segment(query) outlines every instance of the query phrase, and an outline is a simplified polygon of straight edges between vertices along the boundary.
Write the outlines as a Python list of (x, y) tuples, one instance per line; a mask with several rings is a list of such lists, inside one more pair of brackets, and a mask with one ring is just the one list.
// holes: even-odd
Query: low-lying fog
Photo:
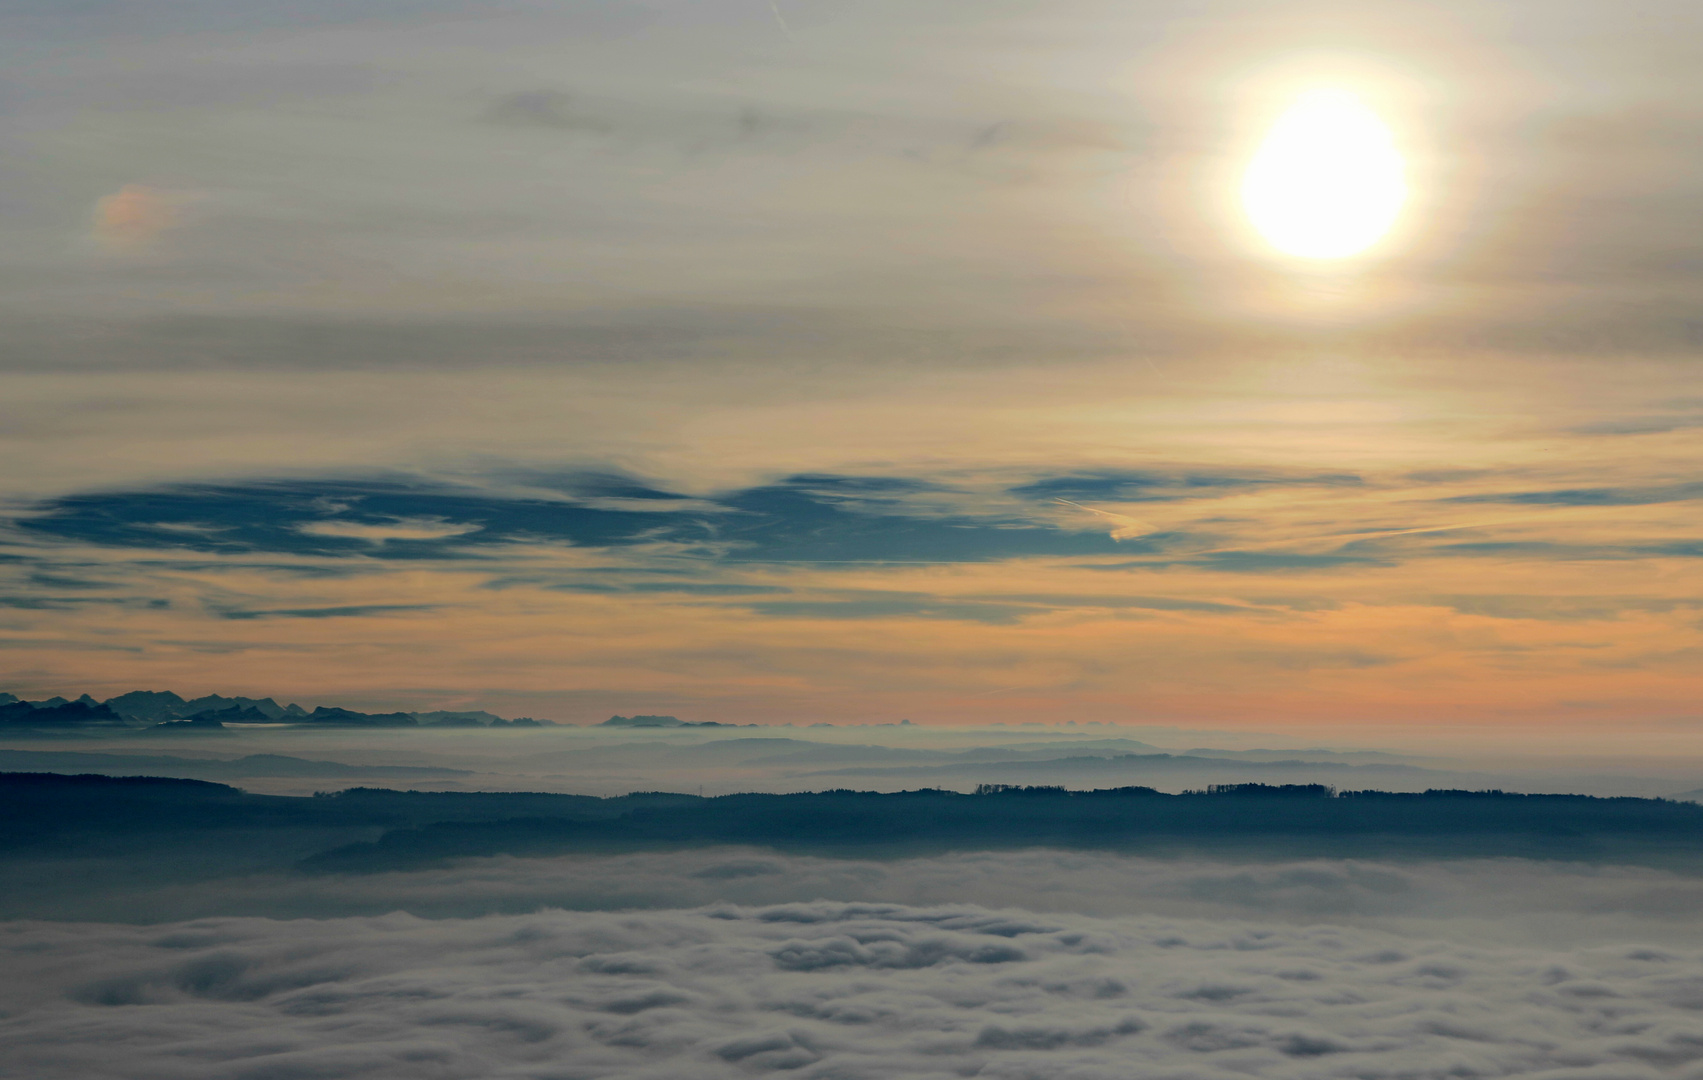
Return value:
[(13, 977), (0, 994), (0, 1032), (17, 1075), (48, 1078), (372, 1078), (735, 1078), (779, 1074), (822, 1080), (937, 1080), (957, 1076), (1110, 1080), (1114, 1078), (1531, 1077), (1546, 1080), (1635, 1080), (1686, 1075), (1703, 1052), (1703, 961), (1694, 945), (1540, 946), (1329, 925), (1294, 926), (1154, 915), (1111, 917), (991, 909), (980, 905), (818, 902), (616, 913), (557, 910), (434, 921), (403, 915), (316, 920), (212, 919), (170, 926), (12, 924), (0, 929)]

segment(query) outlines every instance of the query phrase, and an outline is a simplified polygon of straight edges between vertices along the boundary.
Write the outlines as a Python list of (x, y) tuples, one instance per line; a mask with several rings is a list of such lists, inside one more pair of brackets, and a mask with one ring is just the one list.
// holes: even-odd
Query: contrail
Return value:
[(1528, 515), (1520, 517), (1452, 525), (1396, 530), (1368, 530), (1334, 534), (1316, 534), (1320, 537), (1333, 536), (1372, 538), (1376, 536), (1392, 536), (1493, 527), (1506, 524), (1513, 524), (1537, 519), (1540, 515)]
[(1110, 533), (1111, 538), (1118, 540), (1143, 536), (1158, 531), (1152, 524), (1135, 518), (1087, 506), (1062, 498), (1054, 498), (1056, 502), (1104, 517), (1116, 523), (1118, 527)]
[(789, 42), (795, 42), (795, 39), (778, 5), (777, 0), (769, 0), (769, 5), (776, 22)]

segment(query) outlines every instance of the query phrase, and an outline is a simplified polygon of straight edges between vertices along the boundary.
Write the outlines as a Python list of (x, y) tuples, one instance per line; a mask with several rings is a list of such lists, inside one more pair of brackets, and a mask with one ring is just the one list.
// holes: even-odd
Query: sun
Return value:
[(1332, 87), (1304, 92), (1275, 123), (1246, 170), (1242, 186), (1242, 204), (1254, 226), (1270, 245), (1287, 255), (1311, 259), (1341, 259), (1366, 251), (1389, 231), (1406, 200), (1405, 164), (1387, 125), (1353, 93)]

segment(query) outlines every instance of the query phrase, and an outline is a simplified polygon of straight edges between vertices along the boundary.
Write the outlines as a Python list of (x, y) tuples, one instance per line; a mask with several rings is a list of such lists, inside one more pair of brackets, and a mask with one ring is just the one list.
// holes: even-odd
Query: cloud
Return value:
[(1615, 619), (1631, 613), (1665, 613), (1673, 610), (1703, 607), (1703, 597), (1673, 596), (1659, 599), (1633, 596), (1535, 596), (1484, 594), (1463, 596), (1430, 596), (1426, 602), (1445, 605), (1463, 614), (1479, 615), (1491, 618), (1551, 621), (1589, 621)]
[(1228, 550), (1212, 551), (1193, 556), (1147, 559), (1086, 565), (1082, 568), (1099, 571), (1154, 570), (1175, 567), (1194, 567), (1207, 570), (1241, 574), (1285, 573), (1302, 571), (1329, 570), (1355, 566), (1388, 567), (1396, 565), (1396, 560), (1362, 553), (1354, 554), (1340, 549), (1334, 552), (1313, 553), (1272, 550)]
[[(637, 510), (607, 510), (564, 499), (508, 498), (478, 490), (379, 479), (375, 481), (269, 482), (241, 485), (186, 486), (159, 491), (99, 493), (57, 499), (19, 524), (35, 533), (87, 542), (147, 548), (180, 548), (212, 552), (268, 552), (333, 556), (368, 554), (403, 559), (443, 557), (462, 547), (545, 539), (597, 546), (636, 544), (658, 525), (687, 526), (675, 519)], [(409, 522), (431, 521), (431, 528), (411, 527)]]
[(1438, 556), (1458, 556), (1470, 558), (1495, 557), (1532, 562), (1541, 561), (1620, 561), (1703, 557), (1703, 541), (1686, 540), (1654, 543), (1589, 544), (1531, 540), (1527, 541), (1487, 541), (1438, 545), (1429, 549), (1430, 554)]
[(1246, 615), (1261, 609), (1249, 606), (1173, 597), (1079, 594), (992, 594), (973, 598), (979, 600), (1008, 602), (1018, 604), (1031, 604), (1050, 609), (1072, 609), (1102, 607), (1117, 609), (1124, 608), (1197, 613)]
[(1457, 503), (1499, 503), (1503, 504), (1581, 507), (1602, 506), (1607, 507), (1653, 505), (1703, 498), (1703, 483), (1687, 482), (1666, 485), (1592, 487), (1513, 492), (1496, 492), (1453, 497), (1442, 501)]
[(1102, 533), (1073, 530), (1020, 511), (970, 513), (926, 481), (881, 476), (803, 475), (699, 498), (593, 474), (581, 486), (576, 475), (555, 478), (559, 497), (545, 498), (488, 487), (390, 479), (263, 482), (76, 494), (46, 501), (17, 523), (36, 535), (107, 545), (236, 553), (267, 552), (336, 557), (367, 556), (389, 559), (438, 559), (496, 546), (539, 543), (605, 548), (657, 545), (728, 562), (972, 562), (1037, 555), (1088, 555), (1130, 550)]
[(750, 602), (742, 605), (752, 611), (770, 617), (796, 619), (878, 619), (917, 618), (970, 621), (998, 625), (1014, 623), (1025, 617), (1043, 613), (1047, 608), (1025, 604), (954, 599), (917, 593), (901, 593), (870, 590), (861, 594), (847, 594), (835, 599), (767, 601)]
[(489, 123), (518, 126), (530, 126), (601, 133), (610, 132), (611, 124), (606, 120), (589, 114), (577, 107), (572, 97), (564, 92), (545, 89), (513, 92), (498, 97), (485, 110), (483, 117)]
[(1252, 488), (1281, 487), (1356, 487), (1365, 484), (1361, 477), (1346, 473), (1323, 474), (1198, 471), (1175, 473), (1138, 470), (1101, 469), (1037, 479), (1011, 488), (1013, 494), (1032, 499), (1100, 499), (1121, 502), (1160, 501), (1221, 496)]
[(588, 593), (597, 594), (675, 594), (710, 597), (784, 594), (794, 591), (787, 587), (750, 584), (673, 582), (629, 582), (621, 583), (592, 581), (556, 584), (544, 586), (551, 591)]
[(296, 618), (315, 619), (372, 616), (407, 612), (436, 611), (438, 605), (408, 604), (367, 604), (312, 608), (252, 610), (233, 609), (218, 611), (218, 617), (228, 620), (247, 620), (277, 618)]
[(1597, 421), (1572, 428), (1574, 434), (1607, 436), (1626, 435), (1661, 434), (1703, 427), (1703, 417), (1693, 416), (1648, 416)]
[(5, 1026), (11, 1066), (38, 1078), (329, 1078), (677, 1076), (727, 1077), (779, 1074), (826, 1078), (1221, 1076), (1259, 1077), (1472, 1075), (1617, 1080), (1664, 1076), (1703, 1057), (1695, 1009), (1703, 967), (1694, 951), (1645, 946), (1588, 949), (1452, 943), (1365, 929), (1158, 917), (1098, 918), (954, 905), (818, 902), (619, 914), (559, 911), (435, 922), (402, 915), (292, 922), (221, 918), (153, 927), (10, 924)]
[(1201, 567), (1236, 573), (1261, 573), (1334, 569), (1355, 566), (1393, 566), (1393, 560), (1362, 554), (1324, 553), (1305, 553), (1274, 551), (1223, 551), (1210, 553), (1192, 561)]
[(322, 521), (310, 522), (298, 526), (298, 531), (311, 536), (342, 537), (364, 540), (376, 545), (395, 540), (412, 541), (440, 540), (464, 535), (478, 530), (480, 526), (470, 523), (451, 523), (425, 518), (397, 519), (389, 523), (379, 522)]

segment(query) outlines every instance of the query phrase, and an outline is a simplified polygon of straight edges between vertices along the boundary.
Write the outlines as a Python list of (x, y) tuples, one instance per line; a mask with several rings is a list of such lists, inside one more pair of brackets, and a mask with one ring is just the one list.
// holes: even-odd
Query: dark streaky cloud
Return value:
[(980, 515), (910, 504), (904, 498), (935, 490), (934, 485), (899, 478), (807, 475), (700, 499), (603, 476), (558, 479), (562, 499), (523, 497), (395, 480), (282, 481), (69, 495), (46, 502), (17, 523), (34, 535), (76, 542), (139, 548), (393, 559), (437, 559), (466, 556), (499, 545), (542, 543), (609, 548), (665, 543), (738, 562), (908, 562), (973, 561), (1039, 555), (1082, 556), (1136, 550), (1099, 532), (1070, 530), (1052, 522), (1013, 514)]
[(1159, 501), (1205, 497), (1217, 493), (1227, 494), (1251, 488), (1304, 486), (1355, 487), (1365, 482), (1354, 474), (1267, 474), (1194, 471), (1179, 473), (1106, 469), (1038, 479), (1009, 489), (1014, 494), (1030, 499), (1085, 498), (1124, 502)]

